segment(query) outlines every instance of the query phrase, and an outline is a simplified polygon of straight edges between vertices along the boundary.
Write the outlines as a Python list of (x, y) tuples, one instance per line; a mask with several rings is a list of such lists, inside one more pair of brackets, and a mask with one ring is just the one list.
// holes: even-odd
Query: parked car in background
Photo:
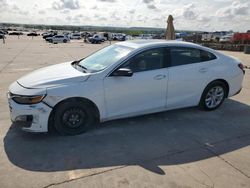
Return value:
[(35, 32), (30, 32), (32, 33), (28, 33), (27, 36), (38, 36), (40, 35)]
[(124, 34), (117, 37), (118, 42), (119, 41), (125, 41), (126, 39), (126, 35)]
[(151, 38), (154, 39), (162, 39), (162, 36), (160, 34), (156, 34)]
[(96, 33), (93, 37), (89, 37), (88, 40), (90, 43), (97, 44), (105, 41), (105, 39), (99, 35), (97, 34)]
[(203, 35), (202, 33), (201, 41), (205, 42), (209, 42), (213, 40), (212, 39), (213, 35), (210, 33), (204, 33)]
[(8, 31), (4, 30), (0, 30), (0, 34), (4, 34), (4, 35), (8, 34)]
[(70, 35), (70, 39), (75, 39), (80, 40), (81, 38), (81, 34), (79, 33), (73, 33)]
[(130, 35), (126, 35), (125, 40), (133, 40), (133, 37)]
[(56, 44), (57, 43), (66, 43), (70, 41), (69, 37), (64, 35), (56, 35), (52, 37), (48, 37), (47, 36), (46, 41)]
[(125, 41), (126, 39), (126, 34), (120, 33), (113, 33), (112, 36), (112, 40), (117, 41), (115, 40), (121, 41)]
[(17, 31), (9, 33), (9, 35), (23, 35), (23, 33), (22, 32), (18, 32)]
[(227, 34), (225, 32), (215, 31), (217, 32), (213, 32), (212, 35), (212, 41), (217, 42), (219, 42), (220, 38), (225, 35)]
[(32, 132), (46, 132), (52, 127), (62, 134), (73, 135), (83, 133), (97, 122), (103, 122), (109, 120), (135, 116), (146, 114), (187, 107), (196, 106), (208, 111), (214, 110), (221, 106), (225, 99), (239, 93), (242, 87), (242, 83), (244, 75), (244, 67), (239, 60), (232, 58), (214, 50), (191, 43), (160, 40), (135, 40), (131, 41), (122, 42), (111, 45), (83, 59), (51, 66), (35, 71), (19, 79), (10, 85), (9, 89), (8, 98), (11, 116), (11, 121), (27, 121), (21, 129)]
[(46, 41), (46, 38), (55, 36), (56, 34), (57, 36), (57, 32), (48, 32), (50, 33), (46, 33), (42, 34), (44, 40), (45, 39)]
[(81, 35), (82, 38), (86, 37), (89, 38), (87, 37), (92, 37), (94, 35), (92, 33), (88, 32), (82, 32)]
[(53, 34), (57, 34), (59, 32), (55, 30), (49, 30), (49, 31), (42, 33), (42, 36), (53, 33)]
[(153, 39), (153, 35), (151, 34), (142, 34), (138, 36), (140, 37), (138, 38), (143, 39)]
[(5, 35), (0, 33), (0, 39), (6, 38)]
[(224, 35), (226, 36), (222, 36), (219, 41), (221, 43), (227, 43), (232, 41), (233, 35)]

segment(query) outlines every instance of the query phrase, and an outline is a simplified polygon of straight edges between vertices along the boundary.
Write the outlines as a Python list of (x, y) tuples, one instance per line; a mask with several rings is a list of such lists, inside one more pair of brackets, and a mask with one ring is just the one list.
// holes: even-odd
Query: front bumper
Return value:
[(8, 96), (8, 100), (10, 109), (10, 115), (12, 122), (25, 121), (29, 121), (28, 127), (27, 125), (22, 127), (23, 130), (30, 132), (48, 132), (48, 121), (50, 113), (53, 110), (49, 106), (41, 102), (37, 104), (27, 105), (18, 104), (10, 98)]

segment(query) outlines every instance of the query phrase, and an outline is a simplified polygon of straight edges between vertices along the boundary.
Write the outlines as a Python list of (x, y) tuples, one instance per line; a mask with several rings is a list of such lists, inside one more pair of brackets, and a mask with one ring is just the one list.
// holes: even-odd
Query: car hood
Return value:
[(24, 87), (29, 88), (45, 88), (52, 87), (58, 85), (63, 85), (71, 83), (82, 82), (87, 80), (90, 75), (90, 73), (84, 73), (76, 69), (72, 66), (72, 62), (65, 62), (67, 63), (63, 63), (46, 67), (45, 68), (39, 69), (24, 76), (17, 80), (18, 83)]

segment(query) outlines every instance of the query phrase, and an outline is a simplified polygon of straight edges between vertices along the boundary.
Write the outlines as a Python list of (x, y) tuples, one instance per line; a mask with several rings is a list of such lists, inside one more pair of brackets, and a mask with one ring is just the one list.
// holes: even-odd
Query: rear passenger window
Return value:
[(171, 60), (172, 66), (176, 66), (200, 62), (200, 51), (199, 49), (189, 48), (175, 47), (177, 48), (171, 48)]
[(216, 57), (216, 56), (209, 52), (198, 49), (193, 48), (179, 47), (174, 47), (173, 49), (172, 47), (170, 51), (171, 55), (171, 65), (174, 66), (185, 65), (189, 64), (198, 63), (205, 61), (209, 61), (217, 58)]
[(213, 54), (209, 52), (201, 50), (201, 61), (208, 61), (216, 59), (216, 56)]

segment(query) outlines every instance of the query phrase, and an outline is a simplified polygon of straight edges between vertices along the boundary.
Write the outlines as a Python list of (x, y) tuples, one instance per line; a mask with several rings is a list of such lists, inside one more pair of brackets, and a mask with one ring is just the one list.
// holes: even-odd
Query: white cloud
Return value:
[(45, 14), (46, 12), (42, 10), (38, 11), (39, 14)]
[(117, 1), (115, 0), (99, 0), (97, 1), (106, 2), (113, 3)]
[(195, 19), (197, 15), (196, 14), (194, 8), (195, 10), (195, 5), (191, 3), (191, 4), (185, 6), (182, 11), (182, 16), (187, 19), (190, 20), (191, 20)]
[(11, 13), (23, 15), (28, 15), (29, 13), (29, 11), (20, 9), (17, 5), (10, 5), (12, 6), (8, 5), (8, 8)]
[(241, 15), (247, 15), (249, 14), (250, 4), (248, 3), (242, 3), (238, 1), (234, 1), (233, 3), (232, 1), (232, 4), (226, 7), (221, 8), (216, 11), (216, 16), (220, 18), (231, 19), (233, 17)]
[(135, 13), (135, 9), (132, 9), (128, 11), (130, 14), (134, 14)]
[(66, 9), (70, 9), (75, 10), (73, 9), (78, 9), (80, 8), (79, 1), (77, 0), (61, 0), (53, 2), (52, 7), (53, 9), (58, 10)]
[(196, 10), (195, 11), (196, 6), (192, 3), (182, 6), (182, 8), (176, 9), (174, 12), (174, 16), (177, 16), (175, 17), (185, 19), (189, 20), (192, 20), (196, 18), (197, 17)]
[(115, 11), (111, 14), (111, 19), (120, 20), (121, 20), (121, 17), (117, 15), (119, 15), (119, 13)]
[(69, 9), (65, 9), (61, 11), (62, 14), (66, 14), (70, 13), (70, 10)]
[(92, 9), (98, 9), (98, 7), (99, 6), (95, 5), (90, 8)]
[(147, 4), (152, 3), (154, 3), (154, 0), (143, 0), (143, 2)]
[(158, 8), (153, 4), (149, 4), (146, 6), (150, 9), (154, 9), (154, 10)]
[(65, 19), (68, 21), (71, 21), (72, 19), (72, 17), (71, 16), (67, 16)]
[(172, 14), (174, 18), (175, 29), (196, 30), (206, 30), (210, 31), (217, 30), (228, 30), (232, 29), (238, 31), (245, 31), (249, 29), (250, 13), (250, 4), (249, 0), (170, 0), (128, 0), (124, 1), (120, 0), (48, 0), (44, 1), (36, 0), (24, 0), (20, 1), (16, 0), (0, 0), (0, 22), (29, 23), (35, 24), (39, 23), (44, 24), (58, 24), (81, 25), (92, 25), (136, 27), (160, 27), (165, 28), (168, 15)]

